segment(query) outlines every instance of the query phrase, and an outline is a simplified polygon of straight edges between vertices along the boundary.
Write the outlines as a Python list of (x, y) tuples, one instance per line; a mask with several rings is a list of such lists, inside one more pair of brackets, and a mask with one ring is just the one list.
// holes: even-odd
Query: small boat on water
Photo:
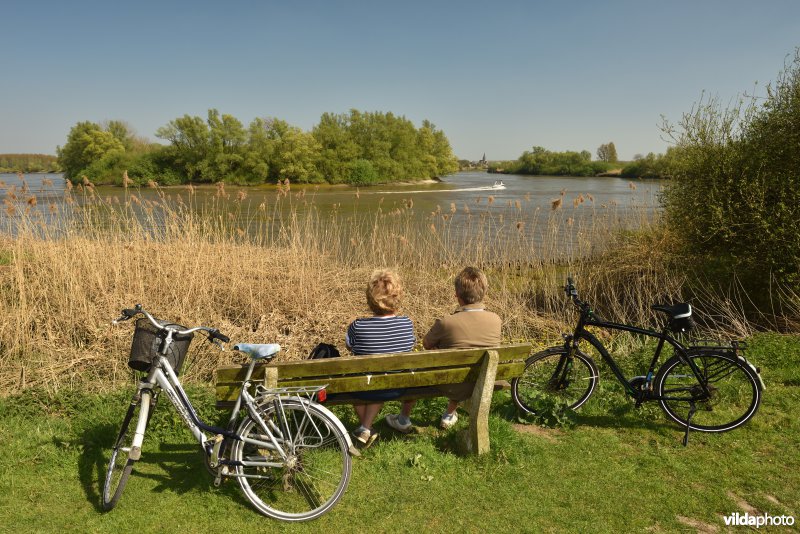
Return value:
[(489, 186), (477, 187), (471, 190), (482, 191), (498, 190), (502, 190), (506, 189), (506, 187), (503, 182), (498, 180), (499, 181), (495, 181), (493, 185)]

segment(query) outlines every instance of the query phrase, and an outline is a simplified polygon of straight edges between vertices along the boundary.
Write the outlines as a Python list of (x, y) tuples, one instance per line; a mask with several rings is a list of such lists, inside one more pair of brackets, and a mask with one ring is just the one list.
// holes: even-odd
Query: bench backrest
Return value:
[[(453, 384), (475, 381), (480, 371), (480, 366), (487, 351), (494, 350), (499, 356), (496, 379), (510, 379), (521, 375), (524, 369), (524, 361), (531, 349), (531, 344), (514, 344), (494, 347), (413, 352), (409, 353), (346, 357), (273, 363), (256, 366), (252, 379), (255, 383), (264, 379), (267, 369), (277, 369), (277, 386), (282, 387), (305, 385), (326, 385), (329, 393), (345, 393), (360, 391)], [(247, 365), (237, 365), (217, 368), (216, 395), (218, 404), (228, 404), (238, 397)]]

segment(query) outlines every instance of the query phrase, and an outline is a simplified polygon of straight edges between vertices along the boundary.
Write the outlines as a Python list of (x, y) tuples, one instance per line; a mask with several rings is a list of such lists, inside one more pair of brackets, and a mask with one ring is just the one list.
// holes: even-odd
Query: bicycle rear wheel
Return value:
[[(141, 408), (144, 402), (151, 408), (150, 394), (137, 394), (132, 399), (114, 444), (104, 480), (102, 495), (102, 505), (105, 512), (113, 509), (119, 501), (133, 468), (134, 463), (139, 459), (140, 450), (133, 450), (132, 443), (136, 428), (141, 415)], [(149, 408), (147, 415), (148, 421), (153, 410)]]
[[(330, 416), (312, 404), (283, 400), (281, 410), (271, 403), (262, 406), (260, 414), (289, 458), (284, 461), (276, 450), (241, 441), (235, 443), (231, 456), (236, 468), (236, 476), (245, 495), (260, 512), (270, 517), (287, 521), (302, 521), (316, 518), (328, 511), (342, 496), (349, 482), (352, 467), (347, 438)], [(269, 443), (269, 438), (255, 421), (247, 416), (237, 431), (243, 438)], [(280, 467), (264, 465), (269, 462)]]
[(686, 427), (690, 406), (690, 400), (694, 398), (696, 410), (690, 421), (690, 429), (708, 432), (724, 432), (744, 424), (756, 413), (761, 401), (761, 388), (758, 378), (750, 367), (722, 350), (706, 350), (689, 351), (688, 356), (699, 370), (702, 383), (709, 388), (711, 395), (703, 398), (703, 388), (689, 365), (677, 356), (672, 357), (663, 364), (657, 373), (654, 386), (658, 396), (667, 398), (659, 401), (668, 418)]
[(584, 404), (594, 391), (598, 380), (599, 372), (593, 359), (579, 350), (575, 350), (572, 356), (568, 356), (568, 351), (562, 346), (550, 348), (533, 355), (526, 360), (526, 366), (522, 376), (511, 380), (512, 399), (518, 407), (525, 412), (536, 415), (540, 410), (552, 409), (554, 402), (574, 410)]

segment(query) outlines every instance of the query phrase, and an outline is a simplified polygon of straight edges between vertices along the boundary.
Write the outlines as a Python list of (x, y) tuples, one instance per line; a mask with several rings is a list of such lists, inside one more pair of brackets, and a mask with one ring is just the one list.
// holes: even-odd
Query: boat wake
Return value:
[(426, 193), (459, 192), (493, 191), (497, 191), (506, 189), (505, 185), (495, 185), (491, 186), (487, 186), (466, 188), (448, 189), (433, 189), (421, 190), (399, 191), (361, 191), (361, 194), (409, 194)]

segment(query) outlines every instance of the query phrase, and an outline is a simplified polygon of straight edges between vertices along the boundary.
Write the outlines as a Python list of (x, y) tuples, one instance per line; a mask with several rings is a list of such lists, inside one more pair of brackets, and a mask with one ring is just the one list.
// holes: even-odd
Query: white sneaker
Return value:
[(402, 424), (399, 419), (400, 415), (398, 414), (390, 414), (385, 417), (386, 424), (399, 432), (406, 434), (410, 432), (412, 428), (412, 425), (410, 421), (406, 424)]
[(446, 413), (441, 416), (440, 424), (441, 428), (446, 429), (450, 428), (457, 423), (458, 419), (458, 415), (454, 412), (451, 414)]

